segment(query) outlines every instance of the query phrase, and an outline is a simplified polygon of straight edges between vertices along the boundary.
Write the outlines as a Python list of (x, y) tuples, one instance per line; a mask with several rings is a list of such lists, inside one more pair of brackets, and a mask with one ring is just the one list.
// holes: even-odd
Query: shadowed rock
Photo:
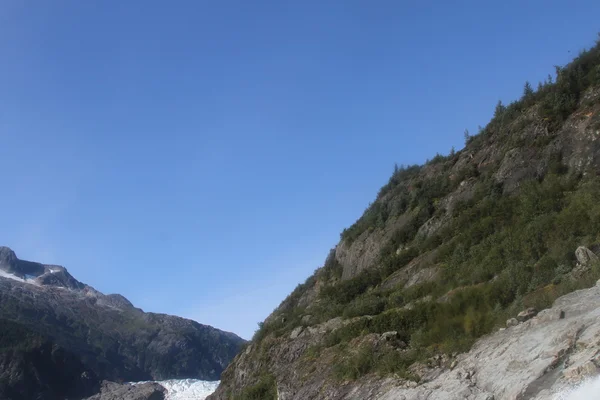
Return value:
[[(5, 327), (0, 325), (0, 348), (9, 350), (0, 356), (0, 382), (7, 391), (14, 390), (18, 395), (8, 396), (11, 400), (37, 398), (31, 394), (43, 393), (39, 399), (53, 399), (61, 385), (48, 385), (44, 379), (59, 371), (67, 375), (61, 379), (81, 383), (91, 387), (101, 380), (120, 381), (141, 381), (186, 378), (217, 380), (223, 370), (245, 342), (237, 336), (187, 319), (163, 314), (147, 313), (135, 307), (123, 296), (116, 294), (106, 295), (78, 281), (63, 267), (19, 260), (11, 249), (0, 247), (0, 321), (17, 324), (26, 333), (24, 341), (16, 341), (7, 336)], [(45, 353), (58, 354), (54, 348), (59, 349), (79, 363), (67, 369), (57, 366), (60, 361)], [(40, 346), (42, 364), (36, 364), (38, 342), (48, 343), (50, 350)], [(78, 379), (84, 371), (94, 378), (94, 382)], [(29, 371), (40, 380), (32, 379), (19, 370)]]
[(163, 400), (165, 397), (165, 390), (159, 383), (149, 382), (134, 385), (130, 384), (122, 384), (106, 381), (102, 383), (102, 385), (100, 393), (88, 398), (87, 400)]

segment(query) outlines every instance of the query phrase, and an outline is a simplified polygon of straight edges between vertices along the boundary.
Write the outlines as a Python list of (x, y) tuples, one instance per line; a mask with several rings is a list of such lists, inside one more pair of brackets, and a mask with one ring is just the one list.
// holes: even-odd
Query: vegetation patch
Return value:
[(277, 388), (275, 379), (273, 375), (269, 374), (265, 374), (258, 377), (257, 383), (253, 385), (244, 388), (241, 393), (232, 398), (235, 400), (277, 400)]

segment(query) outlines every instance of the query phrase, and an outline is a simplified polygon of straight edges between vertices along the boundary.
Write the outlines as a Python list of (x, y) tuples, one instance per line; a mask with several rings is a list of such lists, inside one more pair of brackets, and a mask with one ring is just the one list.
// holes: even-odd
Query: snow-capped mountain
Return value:
[(147, 313), (133, 306), (125, 297), (116, 294), (106, 295), (75, 279), (64, 267), (19, 260), (11, 249), (0, 246), (0, 348), (8, 350), (0, 353), (0, 398), (20, 399), (66, 397), (92, 394), (99, 389), (100, 381), (138, 381), (189, 378), (216, 380), (244, 342), (237, 336), (191, 320), (163, 314)]

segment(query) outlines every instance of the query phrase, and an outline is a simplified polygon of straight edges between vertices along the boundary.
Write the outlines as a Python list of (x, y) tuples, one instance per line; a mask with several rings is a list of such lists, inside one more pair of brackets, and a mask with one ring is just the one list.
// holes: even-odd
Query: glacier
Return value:
[(9, 273), (0, 269), (0, 277), (6, 278), (17, 281), (23, 283), (31, 284), (36, 286), (40, 286), (38, 282), (34, 281), (35, 277), (31, 276), (32, 275), (27, 275), (28, 279), (24, 279), (15, 275), (11, 273)]
[[(165, 388), (167, 392), (164, 400), (205, 400), (208, 396), (214, 392), (219, 384), (219, 381), (206, 381), (194, 379), (169, 379), (171, 380), (154, 381)], [(140, 384), (145, 382), (136, 382), (135, 384)]]

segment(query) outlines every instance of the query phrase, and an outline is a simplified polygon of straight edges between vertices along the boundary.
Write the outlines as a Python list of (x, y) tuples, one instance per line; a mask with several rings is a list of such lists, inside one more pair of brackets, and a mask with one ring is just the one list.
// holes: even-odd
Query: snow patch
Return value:
[(39, 286), (39, 284), (33, 279), (27, 279), (25, 280), (15, 275), (14, 275), (2, 270), (0, 270), (0, 277), (11, 279), (22, 283), (25, 283), (37, 286)]
[(588, 380), (572, 388), (570, 388), (562, 392), (555, 397), (554, 400), (589, 400), (596, 399), (600, 398), (600, 377), (596, 377), (596, 378)]
[[(165, 400), (204, 400), (215, 391), (220, 381), (205, 381), (194, 379), (170, 379), (172, 380), (156, 381), (156, 382), (165, 388), (167, 392)], [(145, 382), (137, 382), (133, 384), (140, 384)]]

